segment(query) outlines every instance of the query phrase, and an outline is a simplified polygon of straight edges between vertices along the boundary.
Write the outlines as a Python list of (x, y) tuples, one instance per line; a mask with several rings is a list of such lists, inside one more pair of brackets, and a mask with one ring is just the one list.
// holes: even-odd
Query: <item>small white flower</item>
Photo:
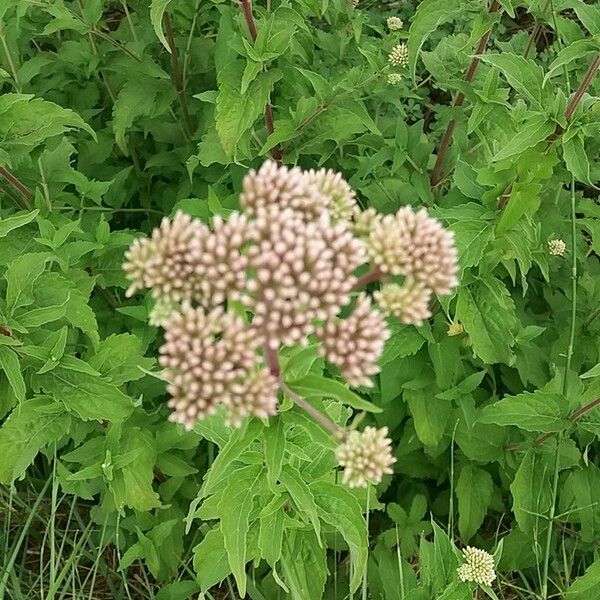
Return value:
[(388, 75), (387, 80), (389, 84), (393, 85), (397, 85), (401, 83), (403, 78), (400, 74), (394, 73), (392, 73)]
[(396, 45), (391, 51), (388, 56), (388, 62), (393, 66), (404, 66), (408, 65), (409, 59), (408, 48), (406, 44), (402, 42), (402, 43)]
[(387, 18), (387, 25), (389, 30), (392, 31), (397, 31), (402, 29), (404, 24), (402, 20), (399, 17), (393, 16)]
[(149, 325), (156, 327), (163, 327), (174, 312), (178, 311), (180, 304), (167, 297), (159, 297), (156, 301), (154, 306), (149, 315)]
[(468, 546), (463, 551), (465, 563), (457, 568), (457, 575), (462, 582), (473, 582), (482, 585), (491, 586), (493, 582), (496, 578), (495, 565), (493, 556), (484, 550)]
[(565, 242), (561, 239), (553, 239), (548, 241), (548, 251), (550, 255), (555, 256), (564, 256), (567, 248)]

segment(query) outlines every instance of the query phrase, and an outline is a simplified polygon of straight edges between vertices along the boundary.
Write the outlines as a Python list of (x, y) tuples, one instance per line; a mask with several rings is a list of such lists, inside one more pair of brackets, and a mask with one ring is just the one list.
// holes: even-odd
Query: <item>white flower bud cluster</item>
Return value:
[(407, 45), (403, 42), (396, 45), (391, 51), (388, 56), (388, 61), (392, 66), (403, 67), (408, 65), (409, 61), (409, 54)]
[(246, 406), (246, 393), (253, 388), (251, 371), (257, 366), (257, 352), (262, 340), (253, 329), (245, 324), (241, 318), (217, 308), (206, 314), (203, 308), (193, 308), (189, 304), (182, 307), (181, 312), (174, 313), (166, 324), (165, 342), (159, 350), (160, 355), (159, 362), (164, 367), (170, 395), (169, 407), (174, 410), (169, 419), (190, 429), (203, 417), (214, 413), (220, 404), (234, 408), (235, 414), (247, 413), (256, 410), (258, 414), (272, 413), (276, 398), (253, 397), (250, 404)]
[[(278, 380), (266, 368), (258, 350), (268, 348), (267, 357), (282, 345), (306, 344), (310, 335), (318, 334), (324, 356), (338, 368), (351, 385), (369, 385), (388, 333), (383, 316), (373, 307), (368, 295), (360, 295), (348, 318), (338, 318), (358, 282), (355, 271), (372, 257), (376, 275), (404, 276), (404, 286), (387, 282), (376, 297), (383, 308), (407, 323), (418, 323), (429, 316), (428, 303), (432, 293), (448, 293), (456, 283), (456, 252), (451, 234), (423, 210), (416, 213), (407, 206), (394, 215), (380, 216), (372, 209), (358, 210), (354, 192), (340, 174), (325, 169), (305, 172), (268, 161), (257, 171), (250, 171), (244, 180), (240, 202), (246, 213), (234, 213), (226, 220), (215, 216), (212, 229), (179, 211), (172, 220), (164, 219), (150, 238), (135, 240), (126, 254), (125, 270), (131, 282), (128, 295), (149, 287), (157, 302), (149, 320), (166, 328), (165, 343), (160, 350), (160, 360), (169, 384), (171, 419), (189, 427), (224, 404), (229, 424), (237, 426), (247, 414), (262, 417), (275, 414)], [(364, 440), (367, 448), (386, 444), (367, 430), (347, 448), (358, 448), (356, 440)], [(234, 300), (251, 311), (251, 324), (229, 310)], [(375, 470), (379, 464), (375, 457), (369, 465)]]
[(385, 273), (413, 278), (423, 284), (437, 294), (449, 294), (457, 284), (457, 253), (454, 243), (454, 232), (444, 229), (437, 219), (429, 217), (424, 208), (415, 213), (411, 206), (404, 206), (394, 215), (386, 215), (372, 228), (368, 242), (368, 248), (371, 259)]
[(338, 447), (336, 451), (337, 460), (340, 466), (344, 467), (343, 480), (345, 484), (352, 488), (365, 487), (369, 484), (376, 484), (380, 483), (384, 475), (393, 473), (392, 466), (396, 461), (391, 452), (391, 440), (387, 437), (389, 428), (385, 427), (379, 429), (369, 426), (361, 432), (355, 431), (350, 432), (343, 444)]
[(457, 575), (462, 582), (472, 582), (481, 585), (491, 586), (493, 582), (496, 578), (495, 565), (493, 556), (484, 550), (468, 546), (463, 551), (465, 563), (457, 568)]
[(398, 85), (402, 82), (403, 78), (401, 74), (395, 73), (390, 73), (387, 78), (388, 83), (392, 85)]
[(351, 235), (345, 224), (330, 225), (320, 221), (305, 223), (300, 215), (292, 210), (272, 207), (259, 212), (255, 222), (257, 234), (257, 243), (248, 249), (249, 268), (256, 276), (248, 281), (247, 287), (249, 294), (242, 299), (254, 314), (253, 326), (264, 332), (268, 342), (274, 350), (280, 346), (306, 343), (308, 335), (316, 330), (315, 321), (333, 318), (349, 300), (349, 294), (355, 281), (354, 270), (366, 261), (366, 252), (363, 244)]
[(166, 218), (162, 220), (160, 227), (154, 230), (151, 237), (136, 239), (126, 253), (123, 267), (132, 283), (126, 294), (130, 296), (142, 288), (151, 288), (154, 297), (168, 299), (173, 302), (196, 301), (208, 308), (222, 304), (230, 294), (238, 292), (244, 284), (248, 258), (240, 251), (252, 238), (252, 230), (245, 216), (235, 213), (225, 222), (216, 217), (212, 233), (199, 219), (194, 219), (182, 212), (178, 212), (172, 221)]
[(396, 16), (392, 16), (387, 18), (387, 26), (390, 31), (397, 31), (402, 29), (404, 25), (403, 20)]
[(561, 239), (552, 239), (548, 241), (548, 251), (550, 255), (555, 256), (563, 256), (566, 252), (567, 247), (565, 242)]
[(311, 169), (304, 174), (308, 182), (316, 187), (328, 200), (327, 208), (333, 222), (348, 221), (351, 217), (353, 212), (356, 207), (355, 192), (341, 174), (330, 169), (323, 169), (316, 171)]
[(421, 325), (423, 321), (431, 317), (431, 313), (429, 309), (429, 302), (432, 296), (431, 290), (422, 283), (411, 277), (407, 277), (403, 285), (400, 285), (392, 282), (384, 284), (380, 291), (375, 292), (374, 296), (379, 305), (385, 312), (395, 316), (404, 324)]
[(377, 363), (389, 334), (384, 317), (379, 311), (373, 309), (370, 298), (364, 292), (358, 298), (352, 313), (345, 319), (335, 318), (327, 321), (322, 328), (317, 331), (317, 335), (322, 343), (321, 354), (330, 362), (339, 368), (340, 372), (351, 386), (372, 386), (370, 377), (380, 371)]

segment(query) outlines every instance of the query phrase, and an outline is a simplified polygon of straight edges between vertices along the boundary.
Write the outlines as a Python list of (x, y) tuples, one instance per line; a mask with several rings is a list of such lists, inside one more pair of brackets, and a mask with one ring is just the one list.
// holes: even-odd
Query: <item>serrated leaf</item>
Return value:
[(289, 465), (285, 465), (282, 470), (280, 476), (281, 483), (289, 493), (299, 512), (302, 517), (306, 516), (310, 522), (320, 545), (321, 545), (320, 534), (320, 522), (317, 513), (317, 506), (311, 490), (303, 479), (298, 470)]
[(496, 67), (500, 70), (510, 85), (518, 92), (529, 100), (533, 104), (541, 110), (544, 108), (541, 103), (543, 78), (544, 72), (542, 68), (531, 59), (527, 59), (519, 55), (508, 52), (500, 54), (484, 54), (479, 57), (481, 61)]
[(409, 32), (408, 50), (409, 52), (409, 67), (412, 79), (414, 79), (419, 53), (423, 45), (432, 32), (436, 30), (442, 23), (447, 23), (463, 12), (464, 15), (464, 5), (460, 2), (456, 0), (425, 0), (419, 3), (415, 14), (412, 20)]
[(162, 44), (169, 53), (172, 53), (163, 31), (163, 17), (166, 9), (172, 0), (152, 0), (150, 7), (150, 17), (151, 23), (156, 34)]
[(5, 345), (0, 345), (0, 369), (3, 370), (6, 376), (15, 396), (19, 403), (24, 402), (26, 395), (26, 388), (22, 374), (18, 354)]
[(456, 317), (463, 325), (470, 337), (474, 353), (487, 363), (499, 363), (511, 364), (513, 358), (512, 347), (514, 343), (514, 335), (512, 331), (516, 325), (515, 305), (508, 291), (502, 282), (490, 275), (476, 279), (471, 285), (459, 287)]
[(258, 492), (257, 487), (261, 471), (246, 478), (234, 478), (227, 487), (227, 491), (219, 505), (219, 512), (221, 517), (220, 526), (229, 564), (237, 584), (240, 596), (244, 597), (246, 593), (246, 579), (245, 566), (247, 559), (247, 539), (249, 528), (249, 519), (255, 496)]
[(352, 564), (352, 576), (350, 587), (351, 591), (356, 591), (362, 579), (366, 563), (368, 550), (367, 530), (359, 503), (353, 495), (343, 487), (322, 481), (317, 481), (310, 485), (316, 503), (320, 510), (320, 518), (340, 532), (350, 549)]
[(506, 398), (482, 409), (478, 420), (483, 423), (505, 426), (513, 425), (525, 430), (535, 432), (557, 432), (569, 427), (570, 421), (564, 416), (568, 406), (561, 395), (539, 390), (533, 393), (525, 392), (518, 395)]
[(230, 572), (229, 564), (225, 548), (223, 535), (220, 528), (218, 527), (209, 531), (200, 544), (195, 547), (193, 552), (194, 556), (193, 560), (194, 568), (203, 591), (207, 591), (212, 587), (225, 579)]
[(282, 419), (275, 419), (265, 431), (265, 459), (270, 483), (274, 486), (278, 480), (281, 472), (286, 444), (286, 439), (285, 434), (284, 423)]
[(383, 410), (354, 393), (342, 383), (316, 374), (309, 374), (300, 379), (287, 384), (291, 389), (305, 398), (331, 398), (354, 408), (358, 410), (362, 410), (375, 413), (379, 413)]
[(24, 214), (0, 219), (0, 238), (7, 236), (10, 232), (27, 224), (32, 222), (37, 216), (39, 212), (38, 209)]
[(575, 178), (576, 180), (589, 185), (597, 189), (590, 179), (590, 163), (584, 145), (584, 139), (583, 134), (580, 130), (578, 133), (563, 140), (562, 147), (563, 157), (568, 170)]
[(33, 285), (37, 279), (44, 271), (47, 263), (51, 256), (49, 253), (41, 252), (43, 253), (29, 253), (21, 256), (12, 261), (4, 276), (7, 282), (6, 304), (11, 314), (18, 308), (29, 305), (34, 302), (33, 289)]
[(507, 142), (502, 144), (500, 149), (492, 158), (492, 162), (499, 162), (521, 154), (526, 150), (545, 140), (554, 132), (556, 125), (543, 114), (537, 114), (529, 117), (525, 122), (522, 128), (517, 134), (512, 136)]
[(472, 465), (466, 465), (461, 470), (456, 486), (456, 494), (458, 501), (458, 525), (460, 534), (463, 541), (468, 542), (481, 526), (492, 498), (493, 484), (491, 475), (486, 471)]
[[(128, 418), (133, 411), (133, 401), (116, 386), (100, 377), (81, 371), (76, 371), (61, 365), (47, 373), (35, 376), (36, 385), (43, 389), (58, 401), (63, 403), (67, 410), (74, 413), (83, 420), (111, 421), (119, 421)], [(73, 361), (88, 366), (84, 361), (79, 361), (72, 359)]]
[(549, 79), (559, 73), (563, 73), (563, 67), (575, 61), (580, 61), (590, 55), (595, 54), (598, 50), (597, 46), (591, 39), (581, 39), (575, 41), (562, 49), (549, 66), (544, 77), (543, 84), (546, 85)]
[(455, 242), (458, 252), (461, 273), (468, 268), (479, 264), (489, 243), (494, 237), (494, 232), (493, 225), (489, 222), (483, 221), (479, 219), (465, 219), (456, 221), (449, 227), (455, 234)]
[(45, 397), (38, 397), (20, 404), (11, 414), (0, 429), (0, 455), (2, 459), (0, 463), (0, 483), (9, 484), (21, 476), (32, 462), (39, 451), (49, 444), (58, 440), (68, 432), (71, 421), (70, 416), (58, 405), (49, 398)]
[(590, 566), (582, 576), (578, 577), (566, 591), (564, 595), (564, 600), (598, 600), (597, 592), (600, 587), (600, 558)]

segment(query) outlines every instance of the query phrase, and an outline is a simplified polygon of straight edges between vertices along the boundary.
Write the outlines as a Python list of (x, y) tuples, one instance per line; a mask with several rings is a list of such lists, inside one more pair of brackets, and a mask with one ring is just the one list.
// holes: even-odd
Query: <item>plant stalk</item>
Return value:
[[(255, 21), (252, 10), (252, 0), (239, 0), (244, 17), (252, 42), (255, 42), (257, 37), (257, 30)], [(264, 110), (264, 119), (267, 132), (269, 136), (274, 133), (274, 129), (273, 112), (271, 103), (268, 100)], [(270, 151), (272, 158), (279, 164), (281, 164), (282, 158), (282, 154), (279, 145), (275, 145)]]
[[(451, 119), (448, 124), (442, 138), (434, 167), (430, 176), (430, 182), (432, 187), (438, 186), (442, 179), (442, 170), (447, 152), (451, 144), (452, 138), (456, 125), (456, 119)], [(465, 82), (472, 82), (480, 62), (479, 55), (484, 52), (488, 42), (491, 31), (491, 28), (481, 37), (475, 49), (474, 55), (469, 66), (464, 78)], [(456, 96), (451, 107), (457, 108), (462, 106), (466, 97), (463, 92), (459, 92)], [(501, 7), (497, 0), (493, 0), (489, 7), (488, 12), (491, 14), (500, 10)]]
[(358, 290), (370, 283), (381, 280), (385, 275), (380, 269), (376, 268), (357, 278), (357, 279), (352, 289), (354, 291)]
[(183, 128), (187, 137), (191, 139), (193, 135), (194, 130), (190, 116), (187, 101), (185, 95), (185, 86), (180, 65), (173, 31), (171, 17), (166, 11), (163, 17), (163, 21), (167, 42), (170, 49), (171, 70), (173, 82), (176, 88), (183, 120)]
[(0, 177), (4, 178), (7, 182), (11, 184), (15, 189), (19, 191), (25, 202), (26, 209), (32, 208), (29, 201), (32, 195), (31, 190), (9, 171), (4, 167), (0, 166)]

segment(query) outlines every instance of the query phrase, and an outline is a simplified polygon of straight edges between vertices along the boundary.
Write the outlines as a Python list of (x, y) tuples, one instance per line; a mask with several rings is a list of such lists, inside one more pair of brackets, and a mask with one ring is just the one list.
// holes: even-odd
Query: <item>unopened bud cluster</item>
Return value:
[(396, 45), (391, 51), (388, 56), (388, 62), (393, 66), (403, 67), (408, 65), (409, 61), (409, 54), (407, 45), (403, 42)]
[(558, 256), (562, 257), (566, 252), (567, 247), (565, 242), (561, 239), (552, 239), (548, 241), (548, 251), (550, 255), (554, 256)]
[(368, 426), (362, 432), (356, 431), (350, 432), (345, 441), (336, 451), (336, 455), (339, 465), (344, 467), (343, 478), (344, 483), (350, 487), (365, 487), (369, 484), (378, 484), (382, 479), (384, 475), (393, 473), (392, 466), (396, 461), (391, 452), (391, 441), (388, 437), (388, 430), (386, 426), (380, 429)]
[[(226, 220), (215, 216), (212, 227), (179, 211), (172, 219), (164, 219), (149, 238), (135, 240), (127, 252), (124, 269), (131, 283), (127, 295), (149, 287), (156, 301), (150, 321), (165, 328), (165, 343), (160, 349), (160, 361), (169, 385), (171, 419), (190, 428), (199, 420), (224, 406), (227, 423), (238, 427), (247, 415), (265, 417), (276, 414), (279, 377), (272, 363), (280, 347), (307, 343), (311, 335), (319, 340), (321, 353), (352, 386), (369, 386), (389, 332), (381, 309), (408, 323), (419, 323), (430, 316), (428, 306), (432, 294), (448, 294), (456, 284), (456, 252), (451, 234), (425, 212), (403, 207), (394, 215), (381, 216), (372, 209), (359, 210), (353, 189), (339, 173), (326, 169), (305, 171), (266, 161), (258, 171), (250, 170), (244, 179), (240, 197), (241, 213), (235, 211)], [(367, 429), (351, 433), (337, 452), (348, 484), (357, 486), (379, 481), (393, 462), (386, 430)], [(368, 269), (369, 259), (372, 265), (368, 281), (385, 280), (373, 298), (364, 292), (353, 298), (359, 285), (358, 268)]]
[(457, 574), (460, 580), (464, 582), (472, 582), (480, 585), (491, 586), (496, 577), (494, 557), (486, 551), (473, 547), (468, 546), (463, 551), (463, 556), (466, 562), (457, 569)]
[(387, 26), (390, 31), (397, 31), (402, 29), (404, 25), (403, 21), (399, 17), (393, 16), (387, 18)]

